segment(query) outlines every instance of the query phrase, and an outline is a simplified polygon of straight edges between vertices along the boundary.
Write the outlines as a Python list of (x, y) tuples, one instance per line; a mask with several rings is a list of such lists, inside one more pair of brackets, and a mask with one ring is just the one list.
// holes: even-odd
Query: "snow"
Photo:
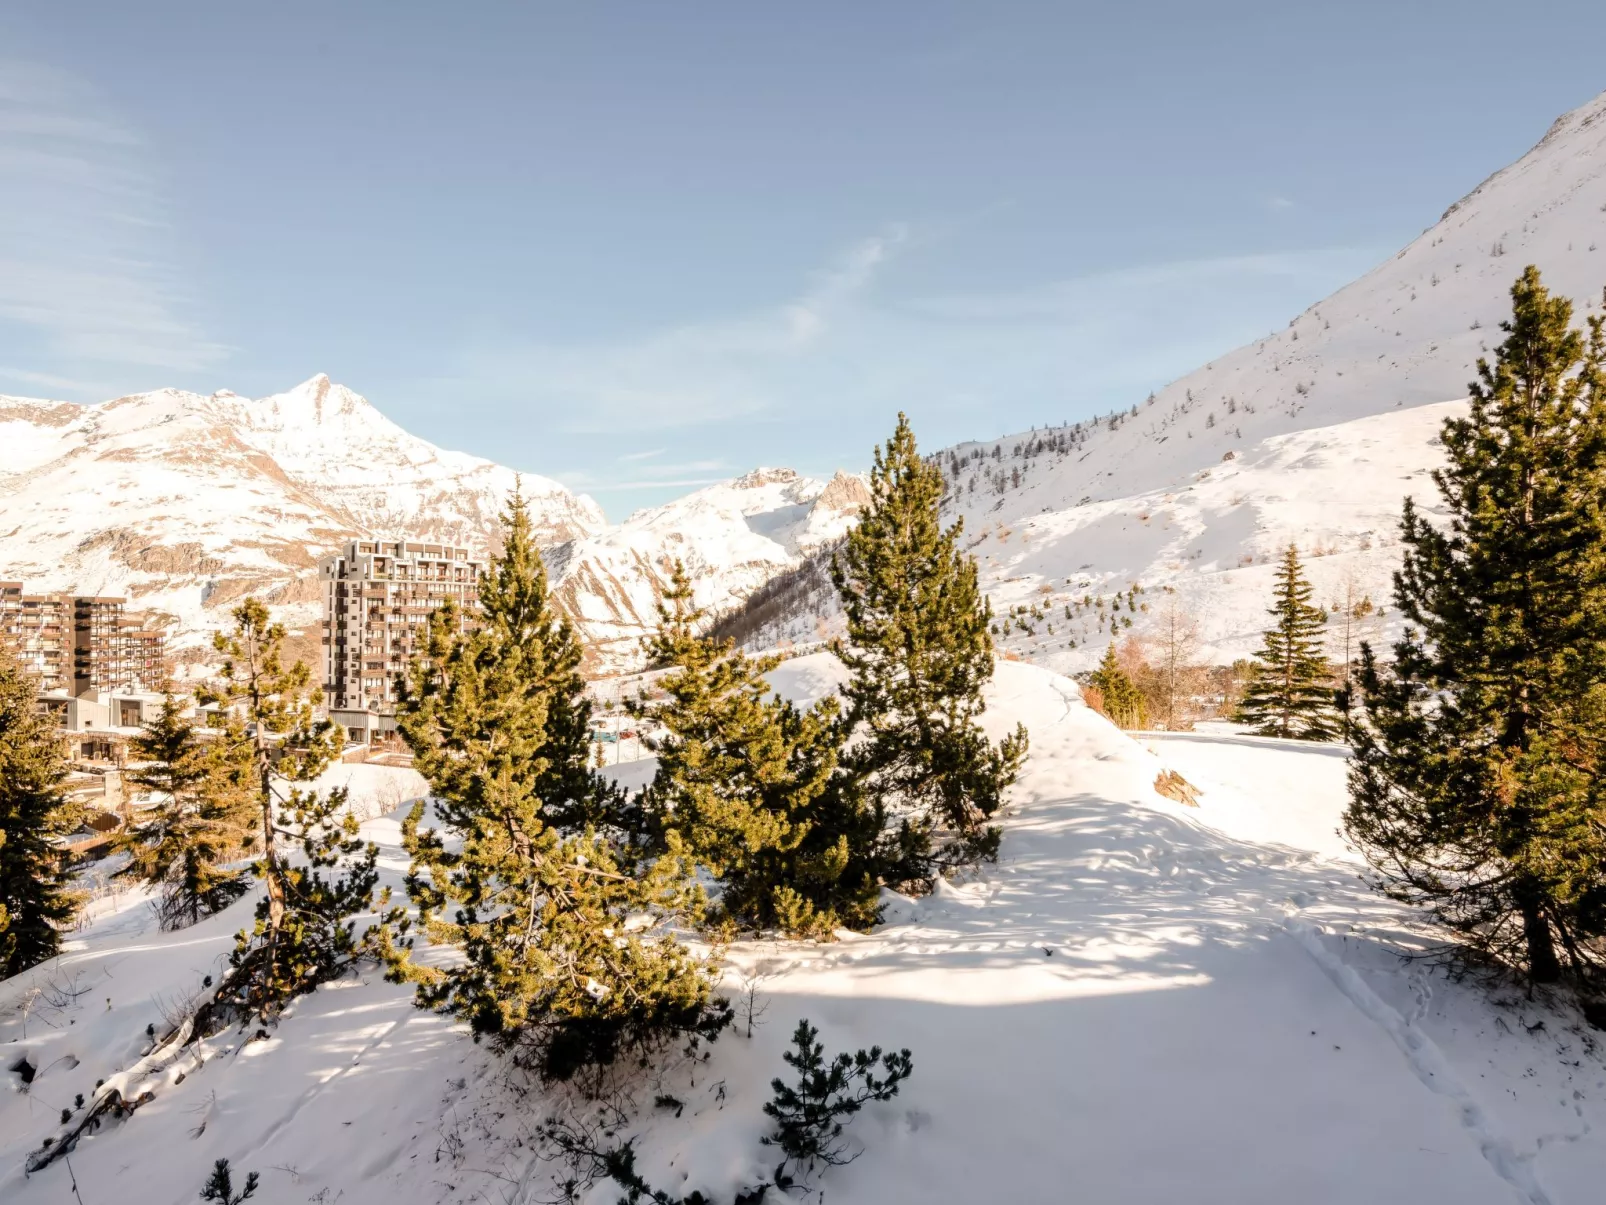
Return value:
[[(1160, 603), (1174, 601), (1198, 620), (1202, 656), (1220, 664), (1251, 655), (1260, 640), (1273, 560), (1290, 541), (1299, 545), (1320, 604), (1331, 608), (1351, 582), (1358, 594), (1386, 606), (1399, 556), (1398, 524), (1403, 498), (1411, 494), (1431, 522), (1439, 499), (1429, 475), (1443, 460), (1437, 436), (1444, 419), (1461, 412), (1477, 360), (1499, 342), (1512, 282), (1530, 262), (1540, 267), (1550, 288), (1575, 300), (1578, 319), (1602, 313), (1606, 267), (1606, 93), (1557, 121), (1534, 149), (1451, 207), (1438, 222), (1367, 275), (1295, 317), (1286, 328), (1212, 361), (1123, 411), (1079, 428), (1049, 427), (942, 449), (938, 462), (967, 461), (953, 473), (947, 516), (964, 519), (966, 543), (997, 613), (1032, 604), (1050, 612), (1031, 635), (1013, 627), (1000, 641), (1012, 654), (1066, 673), (1093, 668), (1112, 636), (1096, 614), (1064, 616), (1065, 603), (1144, 586), (1149, 609), (1119, 634), (1151, 632)], [(772, 626), (754, 645), (817, 640), (823, 616), (811, 612)], [(1370, 617), (1359, 635), (1377, 645), (1398, 634), (1397, 616)], [(1027, 457), (1025, 445), (1074, 438), (1068, 450)]]
[[(1017, 458), (1014, 447), (1065, 429), (1036, 430), (943, 451), (986, 458), (961, 470), (950, 514), (962, 518), (995, 608), (1064, 603), (1087, 594), (1106, 597), (1135, 583), (1173, 595), (1200, 619), (1205, 656), (1226, 662), (1254, 651), (1272, 558), (1290, 540), (1300, 545), (1325, 604), (1348, 582), (1383, 603), (1398, 556), (1397, 515), (1407, 492), (1431, 507), (1438, 426), (1461, 405), (1477, 359), (1497, 341), (1512, 279), (1531, 261), (1586, 314), (1600, 312), (1606, 269), (1606, 94), (1560, 118), (1532, 152), (1488, 179), (1394, 257), (1267, 337), (1215, 360), (1080, 436), (1070, 453)], [(513, 473), (488, 461), (438, 449), (402, 431), (359, 396), (321, 375), (266, 399), (161, 390), (88, 407), (0, 397), (0, 574), (45, 588), (125, 595), (175, 616), (181, 636), (194, 637), (216, 621), (215, 608), (249, 590), (265, 595), (294, 626), (317, 619), (317, 599), (305, 589), (313, 557), (348, 534), (393, 532), (486, 545)], [(701, 605), (726, 610), (852, 524), (852, 494), (780, 469), (763, 469), (607, 526), (597, 506), (540, 476), (522, 478), (547, 542), (561, 597), (589, 641), (594, 669), (618, 673), (635, 667), (671, 562), (681, 556), (693, 572)], [(1109, 635), (1087, 616), (1003, 641), (1021, 657), (1065, 672), (1090, 668)], [(769, 634), (773, 643), (817, 640), (826, 617), (808, 614)], [(995, 490), (980, 469), (1024, 469), (1024, 481)], [(1364, 636), (1390, 640), (1397, 625), (1384, 616)]]
[(1353, 860), (1357, 855), (1337, 831), (1337, 816), (1346, 793), (1347, 746), (1262, 737), (1229, 731), (1207, 732), (1145, 732), (1133, 737), (1200, 790), (1198, 819), (1228, 836), (1306, 851), (1331, 859)]
[[(760, 1110), (797, 1018), (813, 1020), (829, 1052), (875, 1044), (912, 1049), (915, 1074), (895, 1101), (868, 1107), (848, 1128), (863, 1157), (819, 1180), (832, 1202), (980, 1201), (1230, 1202), (1234, 1205), (1457, 1202), (1568, 1205), (1597, 1199), (1606, 1151), (1591, 1135), (1606, 1111), (1606, 1065), (1567, 1012), (1462, 982), (1396, 955), (1425, 941), (1413, 917), (1367, 890), (1331, 833), (1343, 804), (1343, 750), (1214, 733), (1127, 737), (1084, 706), (1075, 683), (1037, 666), (1000, 663), (984, 719), (995, 735), (1025, 721), (1033, 748), (1010, 804), (1000, 862), (919, 900), (891, 897), (884, 926), (825, 945), (748, 940), (729, 950), (731, 989), (752, 973), (769, 1008), (752, 1039), (729, 1032), (699, 1068), (673, 1067), (648, 1086), (632, 1126), (647, 1179), (678, 1194), (698, 1187), (724, 1201), (774, 1167)], [(504, 1069), (453, 1023), (412, 1008), (408, 992), (370, 973), (318, 990), (261, 1042), (220, 1034), (205, 1065), (147, 1073), (162, 1085), (154, 1102), (80, 1143), (71, 1160), (84, 1200), (191, 1201), (214, 1158), (263, 1172), (263, 1199), (406, 1203), (540, 1200), (550, 1169), (532, 1160), (527, 1142), (547, 1103), (511, 1090)], [(139, 1059), (159, 1005), (219, 965), (250, 905), (176, 934), (151, 932), (133, 901), (78, 934), (62, 959), (1, 985), (0, 1200), (61, 1201), (65, 1167), (22, 1177), (22, 1156), (52, 1132), (73, 1094)], [(840, 682), (841, 666), (818, 654), (784, 663), (771, 682), (802, 702)], [(365, 824), (391, 885), (406, 871), (395, 812)], [(75, 1004), (35, 1004), (24, 1039), (17, 1007), (29, 986), (73, 979), (88, 990)], [(1164, 801), (1151, 788), (1161, 766), (1176, 768), (1204, 789), (1198, 810)], [(374, 798), (400, 772), (342, 766)], [(41, 1072), (27, 1091), (5, 1070), (24, 1051)], [(684, 1101), (682, 1116), (650, 1107), (657, 1091)], [(619, 1192), (599, 1184), (587, 1200), (612, 1205)]]
[(763, 468), (706, 488), (662, 506), (637, 511), (619, 526), (553, 550), (549, 557), (557, 598), (584, 633), (593, 669), (616, 674), (639, 668), (643, 659), (642, 640), (658, 628), (657, 608), (676, 560), (682, 561), (691, 581), (696, 605), (714, 616), (730, 609), (774, 575), (798, 564), (804, 555), (841, 536), (852, 524), (863, 485), (841, 472), (830, 482), (820, 482), (784, 468)]
[[(265, 598), (292, 627), (314, 623), (321, 616), (321, 594), (314, 580), (316, 558), (354, 536), (394, 536), (464, 543), (486, 553), (515, 476), (512, 470), (460, 453), (446, 452), (403, 431), (360, 396), (320, 375), (284, 393), (255, 400), (224, 392), (208, 396), (167, 389), (87, 406), (0, 397), (0, 574), (0, 578), (23, 580), (32, 592), (59, 590), (130, 597), (132, 606), (173, 616), (177, 644), (195, 643), (220, 621), (222, 609), (249, 591)], [(600, 507), (545, 478), (527, 474), (521, 479), (539, 537), (551, 544), (605, 527)]]

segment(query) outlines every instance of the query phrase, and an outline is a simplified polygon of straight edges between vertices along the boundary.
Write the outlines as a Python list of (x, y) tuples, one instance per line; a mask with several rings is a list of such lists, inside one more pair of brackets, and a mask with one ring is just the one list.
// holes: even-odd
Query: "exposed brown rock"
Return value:
[(837, 470), (814, 504), (818, 507), (845, 513), (856, 513), (870, 504), (872, 497), (867, 483), (860, 477)]
[(1174, 770), (1161, 770), (1154, 783), (1154, 790), (1163, 797), (1190, 807), (1198, 807), (1197, 789)]

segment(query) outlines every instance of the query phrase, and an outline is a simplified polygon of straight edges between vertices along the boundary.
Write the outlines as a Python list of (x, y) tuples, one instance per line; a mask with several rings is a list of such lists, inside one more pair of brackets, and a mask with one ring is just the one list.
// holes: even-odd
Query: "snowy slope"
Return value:
[[(818, 1184), (837, 1205), (957, 1202), (1303, 1205), (1578, 1205), (1595, 1200), (1606, 1169), (1606, 1069), (1598, 1049), (1569, 1016), (1398, 960), (1422, 941), (1399, 908), (1368, 893), (1341, 851), (1304, 849), (1286, 826), (1268, 840), (1231, 790), (1249, 792), (1266, 813), (1292, 802), (1313, 827), (1335, 824), (1343, 801), (1332, 750), (1256, 742), (1157, 744), (1158, 758), (1087, 710), (1071, 682), (1035, 667), (1004, 663), (990, 691), (989, 728), (1028, 724), (1033, 751), (1010, 803), (1000, 865), (919, 902), (893, 898), (881, 929), (824, 946), (744, 941), (731, 949), (732, 985), (754, 972), (770, 1008), (753, 1038), (723, 1036), (706, 1066), (674, 1069), (647, 1085), (624, 1132), (637, 1137), (647, 1179), (678, 1194), (700, 1188), (722, 1202), (773, 1168), (760, 1109), (795, 1020), (810, 1017), (829, 1050), (908, 1045), (915, 1074), (896, 1101), (867, 1108), (848, 1128), (864, 1155)], [(412, 1007), (406, 990), (370, 975), (320, 989), (262, 1042), (231, 1032), (212, 1041), (205, 1064), (155, 1071), (156, 1100), (80, 1144), (71, 1161), (84, 1201), (188, 1202), (216, 1157), (263, 1172), (262, 1200), (422, 1203), (551, 1200), (551, 1167), (533, 1159), (529, 1142), (550, 1101), (518, 1091), (505, 1070), (458, 1027)], [(14, 1072), (0, 1098), (0, 1199), (21, 1204), (66, 1200), (66, 1168), (21, 1176), (23, 1154), (60, 1129), (58, 1111), (139, 1055), (162, 1003), (220, 964), (249, 905), (181, 934), (155, 934), (138, 904), (105, 913), (58, 963), (0, 985), (0, 1047), (40, 1070), (25, 1091)], [(1160, 765), (1235, 767), (1232, 783), (1209, 782), (1197, 811), (1160, 800), (1149, 787)], [(786, 663), (775, 678), (795, 698), (819, 695), (841, 670), (818, 655)], [(405, 870), (394, 815), (367, 823), (390, 883)], [(685, 1103), (682, 1114), (651, 1107), (660, 1091)], [(598, 1184), (586, 1201), (614, 1205), (617, 1188)], [(32, 985), (44, 986), (25, 1023), (17, 1011)]]
[[(513, 471), (462, 453), (444, 451), (402, 430), (356, 394), (320, 375), (285, 393), (254, 400), (223, 392), (207, 397), (168, 389), (89, 406), (0, 397), (0, 577), (23, 579), (33, 588), (130, 595), (134, 604), (175, 615), (180, 633), (192, 636), (215, 623), (220, 609), (247, 593), (261, 594), (303, 622), (315, 618), (319, 607), (314, 575), (316, 557), (352, 535), (381, 533), (465, 543), (483, 552), (491, 542), (498, 512), (514, 482)], [(544, 478), (525, 475), (522, 482), (542, 539), (549, 544), (600, 530), (605, 522), (596, 504)]]
[(761, 468), (742, 476), (698, 491), (666, 505), (636, 512), (615, 528), (555, 549), (549, 555), (557, 597), (586, 635), (591, 667), (608, 673), (637, 668), (641, 659), (641, 638), (657, 628), (657, 606), (676, 560), (682, 561), (694, 585), (697, 605), (714, 615), (726, 611), (780, 571), (797, 564), (804, 555), (843, 535), (869, 494), (862, 480), (841, 472), (824, 484), (782, 468)]
[[(1392, 259), (1291, 321), (1287, 328), (1210, 363), (1115, 416), (948, 448), (935, 455), (949, 476), (948, 516), (961, 517), (996, 613), (1018, 612), (1000, 641), (1008, 651), (1066, 672), (1091, 667), (1113, 635), (1154, 630), (1156, 613), (1175, 600), (1197, 622), (1203, 656), (1225, 662), (1255, 651), (1269, 598), (1270, 562), (1291, 541), (1299, 544), (1324, 607), (1354, 595), (1386, 605), (1399, 555), (1399, 504), (1408, 492), (1432, 515), (1438, 498), (1428, 474), (1442, 461), (1437, 436), (1445, 418), (1460, 411), (1477, 362), (1498, 340), (1512, 282), (1528, 262), (1538, 264), (1551, 287), (1575, 300), (1580, 318), (1600, 311), (1606, 287), (1606, 97), (1605, 93), (1557, 121), (1532, 152), (1483, 183)], [(791, 618), (768, 626), (753, 644), (776, 644), (812, 638), (819, 613), (833, 611), (829, 593), (802, 598)], [(1107, 603), (1136, 583), (1146, 594), (1134, 625), (1111, 632)], [(1368, 618), (1361, 636), (1387, 640), (1397, 625), (1385, 614)]]
[[(1066, 671), (1089, 668), (1111, 640), (1108, 603), (1135, 584), (1143, 586), (1142, 611), (1122, 613), (1118, 635), (1154, 629), (1156, 613), (1175, 601), (1198, 622), (1203, 656), (1224, 662), (1253, 653), (1264, 625), (1272, 559), (1290, 542), (1298, 543), (1323, 606), (1343, 601), (1347, 587), (1385, 607), (1399, 554), (1397, 520), (1407, 493), (1431, 516), (1439, 499), (1428, 475), (1442, 460), (1437, 436), (1444, 418), (1460, 412), (1477, 360), (1498, 342), (1512, 282), (1527, 263), (1539, 264), (1551, 288), (1576, 300), (1579, 318), (1601, 310), (1606, 282), (1606, 99), (1606, 94), (1558, 120), (1530, 154), (1486, 180), (1394, 258), (1294, 319), (1288, 328), (1213, 361), (1125, 411), (1077, 424), (959, 445), (936, 453), (950, 480), (949, 517), (961, 517), (996, 612), (1014, 613), (1000, 642), (1014, 654)], [(835, 603), (829, 592), (799, 590), (789, 619), (769, 623), (752, 643), (771, 645), (812, 639)], [(1372, 614), (1359, 634), (1375, 643), (1398, 630), (1392, 616)]]
[[(1152, 595), (1170, 588), (1199, 620), (1207, 653), (1223, 661), (1253, 652), (1267, 599), (1268, 559), (1290, 540), (1301, 545), (1324, 606), (1340, 597), (1346, 576), (1382, 604), (1398, 554), (1396, 523), (1404, 494), (1431, 505), (1438, 497), (1426, 475), (1440, 461), (1436, 433), (1475, 374), (1475, 362), (1499, 341), (1511, 283), (1528, 263), (1538, 264), (1551, 288), (1576, 300), (1579, 316), (1600, 312), (1606, 292), (1606, 98), (1605, 94), (1559, 119), (1534, 149), (1456, 203), (1424, 234), (1367, 275), (1293, 319), (1288, 328), (1213, 361), (1124, 412), (1077, 428), (1036, 431), (943, 452), (957, 491), (950, 510), (964, 516), (997, 611), (1035, 603), (1059, 613), (1072, 599), (1113, 594), (1138, 581)], [(1006, 637), (1005, 646), (1059, 669), (1085, 668), (1101, 653), (1110, 632), (1080, 619)], [(1390, 630), (1386, 617), (1370, 638)]]
[[(1429, 518), (1440, 514), (1439, 496), (1429, 476), (1442, 460), (1438, 436), (1444, 418), (1464, 410), (1464, 402), (1428, 405), (1267, 437), (1223, 460), (1150, 491), (1078, 503), (1067, 495), (1082, 487), (1067, 461), (1028, 472), (1024, 485), (999, 509), (960, 504), (996, 613), (1036, 607), (1044, 618), (1019, 617), (1000, 643), (1031, 660), (1068, 671), (1095, 663), (1113, 634), (1098, 601), (1139, 583), (1144, 588), (1137, 615), (1122, 609), (1120, 634), (1149, 631), (1174, 599), (1199, 622), (1202, 657), (1223, 662), (1254, 652), (1265, 624), (1277, 559), (1290, 541), (1298, 544), (1319, 605), (1331, 608), (1330, 638), (1340, 640), (1338, 609), (1348, 588), (1386, 609), (1399, 556), (1398, 524), (1402, 499), (1409, 493)], [(1397, 628), (1391, 616), (1373, 614), (1358, 624), (1358, 634), (1375, 643)]]

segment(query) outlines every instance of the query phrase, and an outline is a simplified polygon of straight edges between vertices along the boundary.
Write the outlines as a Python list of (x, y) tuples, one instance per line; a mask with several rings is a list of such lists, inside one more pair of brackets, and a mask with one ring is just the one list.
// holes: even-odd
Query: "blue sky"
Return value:
[(1554, 117), (1606, 88), (1606, 7), (1597, 3), (1345, 3), (837, 3), (357, 4), (12, 3), (0, 11), (0, 391), (90, 401), (163, 385), (264, 395), (326, 371), (419, 435), (587, 490), (615, 516), (764, 462), (821, 474), (862, 464), (903, 408), (928, 448), (1125, 406), (1204, 360), (1277, 326), (1421, 232), (1452, 201), (1536, 142)]

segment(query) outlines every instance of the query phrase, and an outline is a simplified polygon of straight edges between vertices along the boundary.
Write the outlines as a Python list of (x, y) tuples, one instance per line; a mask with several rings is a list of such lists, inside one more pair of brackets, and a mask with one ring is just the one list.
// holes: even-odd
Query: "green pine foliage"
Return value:
[(1277, 574), (1273, 604), (1268, 610), (1275, 623), (1265, 633), (1236, 717), (1240, 722), (1252, 725), (1262, 735), (1319, 741), (1335, 739), (1340, 729), (1328, 662), (1322, 648), (1327, 614), (1311, 602), (1313, 590), (1302, 569), (1296, 545), (1288, 545)]
[(1364, 645), (1360, 677), (1362, 722), (1355, 725), (1346, 831), (1365, 853), (1388, 894), (1430, 907), (1474, 953), (1520, 969), (1533, 982), (1554, 982), (1568, 969), (1586, 980), (1606, 961), (1606, 834), (1599, 823), (1606, 800), (1606, 515), (1606, 335), (1601, 318), (1589, 319), (1587, 335), (1573, 327), (1571, 302), (1550, 294), (1531, 266), (1511, 289), (1514, 311), (1492, 364), (1480, 359), (1468, 416), (1443, 425), (1446, 465), (1434, 477), (1451, 520), (1444, 531), (1427, 523), (1407, 499), (1402, 526), (1405, 560), (1394, 581), (1397, 604), (1410, 625), (1386, 667)]
[[(224, 977), (215, 1001), (239, 1016), (273, 1017), (288, 1001), (344, 974), (354, 963), (377, 953), (378, 925), (368, 925), (359, 934), (356, 919), (375, 905), (378, 845), (360, 840), (358, 823), (347, 807), (347, 791), (340, 787), (325, 795), (292, 788), (275, 815), (275, 835), (299, 851), (299, 857), (278, 859), (283, 910), (276, 933), (272, 928), (272, 896), (264, 896), (256, 908), (254, 928), (237, 934), (230, 972)], [(399, 919), (398, 910), (387, 918), (393, 923)]]
[(414, 753), (415, 765), (440, 796), (480, 814), (527, 813), (546, 825), (570, 831), (620, 822), (620, 793), (595, 772), (590, 755), (591, 705), (584, 692), (581, 644), (572, 626), (552, 607), (545, 570), (521, 495), (515, 494), (504, 517), (505, 547), (480, 583), (480, 612), (469, 625), (451, 602), (433, 614), (421, 651), (401, 686), (397, 726)]
[[(314, 779), (339, 751), (338, 729), (314, 715), (310, 674), (303, 662), (283, 666), (284, 627), (272, 622), (264, 604), (249, 598), (233, 611), (234, 630), (217, 634), (214, 647), (224, 658), (219, 679), (196, 693), (202, 701), (219, 704), (232, 718), (219, 747), (231, 773), (241, 773), (250, 784), (259, 857), (253, 868), (266, 889), (252, 930), (239, 933), (230, 968), (214, 997), (218, 1005), (239, 1015), (273, 1019), (290, 999), (339, 974), (366, 951), (371, 930), (359, 939), (354, 933), (354, 917), (372, 906), (377, 846), (359, 843), (354, 820), (344, 815), (345, 795), (338, 791), (322, 798), (293, 785)], [(301, 851), (303, 862), (294, 862), (280, 846), (281, 839)], [(340, 873), (327, 874), (355, 856), (357, 860)]]
[(244, 1183), (238, 1193), (234, 1191), (230, 1161), (226, 1158), (217, 1160), (200, 1194), (202, 1200), (225, 1205), (241, 1205), (254, 1196), (259, 1183), (259, 1173), (255, 1171), (248, 1172)]
[(257, 808), (250, 765), (244, 729), (236, 719), (222, 733), (203, 735), (190, 720), (180, 699), (168, 692), (157, 715), (131, 742), (125, 780), (154, 794), (156, 803), (135, 813), (116, 845), (128, 854), (128, 863), (117, 873), (159, 887), (161, 924), (170, 929), (192, 924), (230, 904), (249, 888), (248, 874), (228, 867), (254, 845)]
[(1116, 645), (1112, 642), (1097, 669), (1090, 675), (1089, 683), (1101, 693), (1104, 713), (1119, 727), (1126, 729), (1142, 728), (1146, 722), (1146, 702), (1142, 692), (1122, 667), (1117, 656)]
[(783, 1059), (798, 1075), (795, 1087), (776, 1077), (772, 1082), (772, 1099), (764, 1105), (764, 1113), (773, 1120), (774, 1130), (761, 1141), (779, 1148), (785, 1157), (777, 1172), (777, 1181), (787, 1180), (787, 1163), (806, 1173), (819, 1165), (839, 1166), (855, 1158), (843, 1137), (844, 1121), (860, 1111), (865, 1103), (892, 1099), (912, 1072), (912, 1058), (909, 1049), (883, 1055), (880, 1047), (838, 1054), (828, 1064), (816, 1030), (807, 1019), (800, 1020), (793, 1036), (794, 1049), (783, 1053)]
[(588, 765), (589, 717), (575, 632), (554, 611), (524, 501), (515, 493), (505, 517), (506, 543), (481, 586), (481, 614), (470, 632), (445, 607), (433, 617), (423, 656), (414, 662), (398, 722), (434, 795), (441, 829), (425, 829), (422, 804), (409, 815), (402, 836), (414, 863), (406, 883), (422, 928), (434, 942), (457, 947), (462, 960), (444, 967), (423, 966), (410, 959), (412, 939), (400, 924), (390, 950), (392, 977), (416, 982), (418, 1004), (467, 1019), (477, 1039), (484, 1036), (545, 1077), (599, 1090), (606, 1070), (628, 1057), (643, 1059), (670, 1041), (710, 1039), (729, 1021), (728, 1009), (713, 997), (714, 962), (692, 955), (674, 936), (674, 927), (700, 919), (704, 903), (688, 858), (676, 847), (652, 857), (608, 819), (618, 813), (618, 794)]
[(64, 853), (55, 843), (76, 828), (78, 812), (65, 803), (60, 788), (67, 771), (64, 748), (52, 723), (37, 713), (35, 685), (4, 646), (0, 644), (0, 980), (54, 956), (60, 949), (60, 928), (71, 921), (78, 907)]
[(894, 435), (876, 453), (871, 476), (871, 502), (832, 560), (832, 579), (844, 605), (848, 634), (835, 650), (852, 674), (843, 692), (855, 738), (844, 753), (843, 766), (856, 785), (899, 821), (895, 853), (886, 868), (889, 880), (928, 884), (940, 867), (996, 856), (1000, 830), (990, 824), (1027, 753), (1024, 726), (994, 746), (976, 724), (984, 708), (981, 691), (994, 672), (990, 606), (979, 588), (975, 563), (959, 546), (962, 521), (944, 530), (938, 511), (946, 488), (941, 468), (920, 458), (908, 419), (900, 414)]
[(804, 711), (775, 696), (764, 679), (780, 659), (747, 656), (729, 643), (701, 635), (705, 626), (683, 566), (677, 561), (660, 609), (660, 629), (647, 648), (653, 663), (673, 670), (658, 683), (668, 698), (659, 705), (634, 705), (634, 713), (655, 720), (667, 733), (658, 745), (659, 769), (641, 802), (660, 834), (723, 882), (718, 905), (725, 916), (744, 929), (779, 929), (793, 937), (828, 937), (838, 927), (868, 929), (878, 916), (873, 854), (883, 821), (835, 773), (844, 732), (834, 696)]

